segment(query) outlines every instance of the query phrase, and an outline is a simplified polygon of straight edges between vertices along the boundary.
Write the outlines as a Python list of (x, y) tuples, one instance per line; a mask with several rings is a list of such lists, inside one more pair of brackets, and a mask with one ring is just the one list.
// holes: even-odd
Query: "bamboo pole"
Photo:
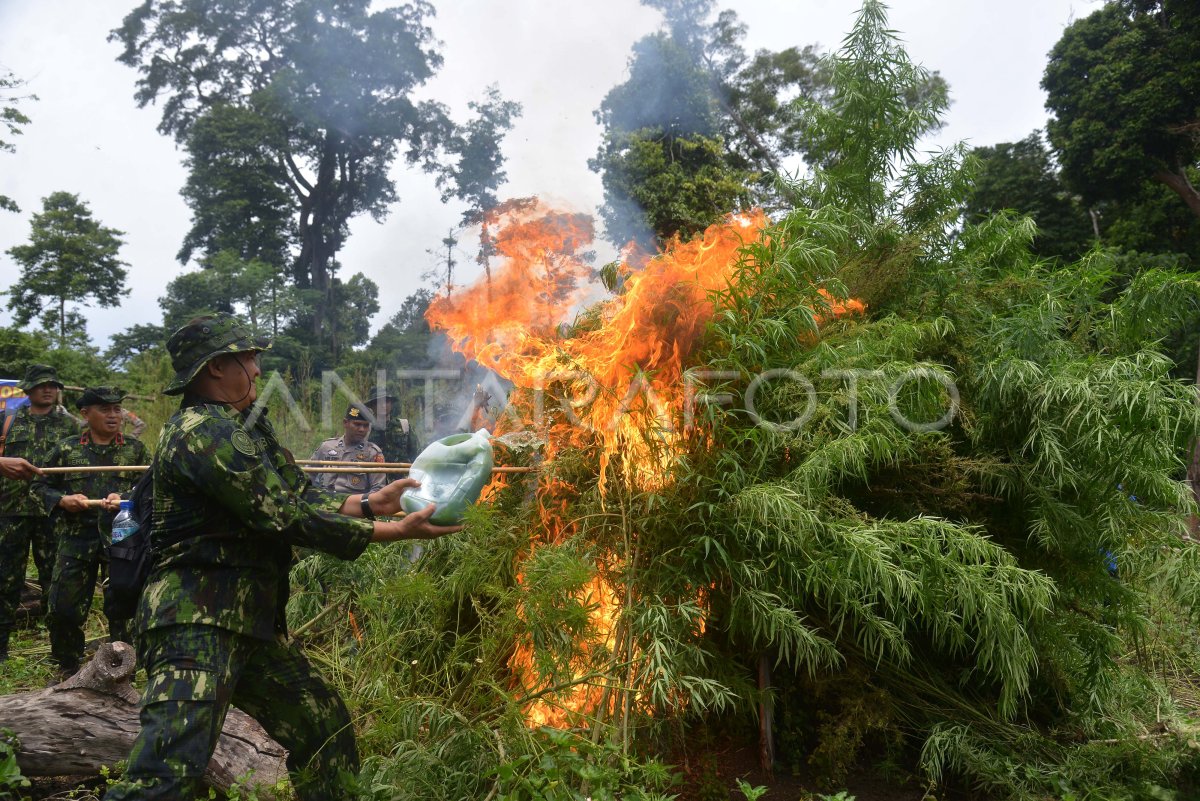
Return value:
[[(347, 464), (346, 460), (326, 460), (304, 459), (298, 459), (294, 461), (299, 465), (327, 465), (334, 466)], [(399, 462), (372, 462), (371, 464), (376, 467), (393, 468), (407, 468), (411, 467), (411, 463)]]
[[(397, 519), (405, 517), (409, 513), (402, 511), (398, 511), (385, 515), (379, 515), (380, 519)], [(88, 507), (96, 508), (100, 508), (107, 502), (101, 499), (86, 499), (85, 502)], [(307, 624), (301, 629), (303, 630), (307, 628)], [(299, 632), (294, 632), (293, 635), (294, 636)]]
[(94, 466), (71, 467), (46, 467), (40, 468), (44, 474), (81, 474), (123, 472), (143, 472), (150, 468), (146, 465), (92, 465)]
[[(146, 465), (101, 465), (97, 466), (67, 467), (57, 467), (41, 468), (44, 474), (81, 474), (119, 472), (143, 472), (150, 468)], [(307, 473), (321, 473), (376, 474), (408, 471), (409, 467), (398, 468), (378, 465), (380, 463), (364, 463), (365, 467), (328, 467), (306, 466), (300, 469)], [(492, 473), (531, 473), (538, 472), (540, 468), (532, 467), (492, 467)], [(350, 463), (342, 462), (338, 464), (346, 465)]]
[[(350, 474), (404, 472), (411, 468), (393, 468), (381, 467), (376, 463), (364, 463), (372, 466), (363, 468), (351, 467), (303, 467), (304, 472), (311, 473), (330, 473), (337, 474), (341, 473)], [(540, 468), (530, 467), (493, 467), (491, 473), (529, 473), (538, 472)]]

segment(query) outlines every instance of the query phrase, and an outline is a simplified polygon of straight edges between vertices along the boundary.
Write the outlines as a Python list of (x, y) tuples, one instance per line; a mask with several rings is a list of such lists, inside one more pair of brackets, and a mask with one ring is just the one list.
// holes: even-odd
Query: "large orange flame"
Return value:
[[(534, 200), (502, 206), (484, 222), (492, 233), (498, 262), (489, 279), (433, 302), (426, 316), (432, 327), (446, 332), (453, 346), (465, 356), (491, 368), (531, 396), (553, 386), (570, 403), (544, 429), (546, 460), (568, 448), (594, 448), (598, 451), (600, 490), (614, 475), (630, 488), (651, 489), (669, 482), (681, 439), (681, 414), (685, 404), (684, 372), (715, 310), (710, 296), (736, 280), (739, 249), (762, 236), (769, 220), (760, 210), (731, 216), (689, 242), (672, 241), (654, 258), (629, 254), (615, 272), (624, 284), (615, 296), (593, 305), (568, 328), (567, 323), (585, 301), (598, 294), (587, 250), (595, 237), (591, 217), (551, 209)], [(580, 680), (578, 687), (541, 698), (527, 709), (529, 724), (562, 726), (580, 722), (569, 712), (593, 713), (604, 694), (594, 685)], [(593, 609), (593, 642), (577, 644), (582, 654), (597, 654), (608, 648), (621, 611), (617, 593), (600, 570), (578, 598)], [(571, 533), (566, 515), (575, 490), (545, 473), (539, 480), (537, 498), (545, 543), (557, 541)], [(509, 665), (526, 695), (536, 694), (537, 683), (530, 646), (520, 645)], [(827, 296), (829, 317), (864, 310), (858, 301), (840, 303)]]
[(757, 237), (768, 221), (761, 211), (734, 216), (687, 243), (674, 242), (636, 271), (623, 263), (624, 290), (594, 311), (597, 318), (567, 337), (560, 329), (581, 301), (596, 290), (582, 252), (592, 242), (593, 228), (588, 216), (548, 210), (537, 204), (505, 213), (507, 220), (491, 220), (499, 231), (495, 239), (501, 262), (492, 279), (433, 302), (427, 315), (432, 327), (446, 331), (456, 349), (525, 389), (539, 391), (555, 383), (574, 404), (573, 431), (566, 433), (572, 445), (594, 440), (600, 444), (600, 482), (606, 483), (612, 459), (620, 453), (623, 477), (640, 487), (656, 486), (667, 479), (683, 402), (683, 369), (714, 311), (708, 294), (729, 284), (738, 249)]

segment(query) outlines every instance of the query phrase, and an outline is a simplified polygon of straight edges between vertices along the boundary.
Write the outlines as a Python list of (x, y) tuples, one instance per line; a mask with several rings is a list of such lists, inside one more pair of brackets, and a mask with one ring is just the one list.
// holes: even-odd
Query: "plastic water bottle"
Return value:
[(436, 525), (455, 525), (462, 521), (466, 508), (477, 501), (483, 488), (489, 481), (493, 464), (493, 454), (489, 432), (484, 428), (472, 434), (457, 434), (432, 442), (413, 462), (408, 475), (420, 482), (421, 487), (406, 490), (401, 499), (401, 506), (407, 513), (413, 513), (433, 503), (438, 507), (430, 520)]
[(113, 520), (112, 529), (112, 543), (119, 543), (135, 533), (140, 527), (133, 514), (133, 501), (123, 499), (120, 503), (120, 510)]

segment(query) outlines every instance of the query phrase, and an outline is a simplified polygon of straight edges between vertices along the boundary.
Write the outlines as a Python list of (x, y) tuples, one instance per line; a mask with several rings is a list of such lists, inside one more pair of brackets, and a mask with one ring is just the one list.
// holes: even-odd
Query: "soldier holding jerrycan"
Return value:
[(154, 470), (154, 512), (151, 539), (157, 555), (138, 607), (138, 653), (147, 673), (139, 732), (123, 780), (106, 793), (108, 801), (193, 798), (200, 793), (202, 777), (231, 703), (253, 716), (289, 752), (288, 767), (297, 796), (305, 800), (349, 797), (347, 785), (359, 767), (353, 725), (342, 699), (312, 670), (300, 649), (288, 642), (284, 616), (292, 546), (312, 547), (349, 560), (359, 556), (370, 542), (436, 538), (462, 527), (431, 525), (432, 507), (395, 521), (375, 521), (373, 516), (397, 514), (401, 492), (417, 483), (409, 479), (393, 482), (375, 493), (346, 495), (315, 489), (279, 442), (265, 414), (254, 414), (259, 352), (270, 346), (232, 315), (220, 314), (196, 318), (170, 336), (167, 344), (177, 376), (164, 392), (182, 395), (180, 407), (161, 432)]

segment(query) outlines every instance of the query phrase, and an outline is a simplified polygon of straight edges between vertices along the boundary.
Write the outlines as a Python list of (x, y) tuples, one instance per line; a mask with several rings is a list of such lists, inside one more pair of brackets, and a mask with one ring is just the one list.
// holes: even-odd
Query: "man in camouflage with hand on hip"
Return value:
[(386, 462), (411, 462), (420, 452), (419, 442), (409, 419), (400, 417), (395, 414), (398, 408), (399, 401), (398, 397), (385, 389), (381, 388), (375, 390), (366, 405), (374, 417), (372, 439), (381, 449)]
[[(43, 596), (49, 592), (55, 558), (56, 541), (52, 522), (27, 483), (0, 478), (0, 662), (7, 659), (10, 634), (15, 625), (15, 615), (25, 577), (28, 556), (31, 545)], [(78, 426), (70, 417), (56, 408), (60, 389), (64, 388), (55, 369), (47, 365), (31, 365), (19, 385), (29, 398), (29, 404), (4, 417), (0, 431), (0, 453), (7, 457), (18, 457), (40, 467), (59, 442), (65, 437), (79, 433)]]
[(313, 671), (299, 648), (288, 642), (285, 615), (292, 546), (312, 547), (349, 560), (359, 556), (370, 542), (433, 538), (462, 528), (430, 525), (431, 507), (397, 521), (374, 521), (374, 516), (397, 514), (401, 493), (416, 483), (406, 478), (367, 495), (341, 495), (315, 489), (278, 441), (265, 413), (255, 408), (258, 353), (270, 345), (229, 314), (198, 317), (174, 333), (166, 343), (177, 375), (164, 392), (183, 395), (181, 406), (161, 432), (154, 470), (153, 567), (141, 596), (138, 613), (138, 652), (147, 673), (139, 731), (124, 779), (105, 794), (106, 801), (189, 799), (200, 795), (203, 775), (231, 703), (254, 717), (288, 752), (288, 769), (299, 800), (347, 798), (359, 762), (351, 720), (342, 699)]

